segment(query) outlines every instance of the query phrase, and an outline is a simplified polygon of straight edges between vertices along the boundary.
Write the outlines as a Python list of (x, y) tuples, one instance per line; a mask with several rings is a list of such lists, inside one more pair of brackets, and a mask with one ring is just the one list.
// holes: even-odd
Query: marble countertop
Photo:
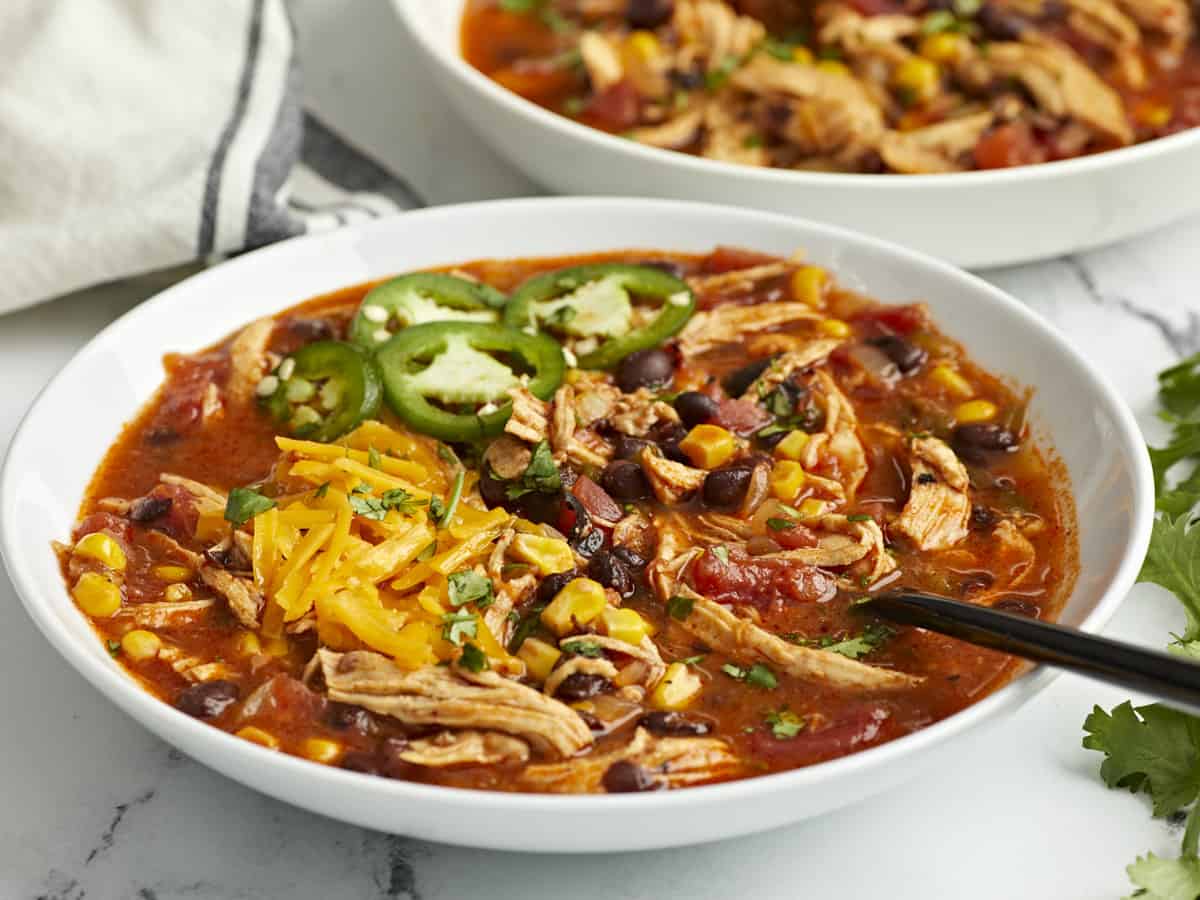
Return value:
[[(1104, 789), (1097, 778), (1098, 756), (1080, 748), (1081, 722), (1094, 703), (1109, 707), (1127, 698), (1125, 692), (1064, 676), (1019, 712), (961, 745), (959, 760), (940, 772), (852, 808), (789, 828), (718, 844), (615, 858), (517, 855), (437, 846), (364, 830), (302, 812), (233, 783), (180, 755), (113, 707), (61, 660), (25, 617), (7, 577), (0, 573), (0, 626), (5, 650), (0, 705), (5, 737), (0, 742), (0, 897), (57, 900), (392, 898), (435, 900), (561, 896), (596, 898), (840, 897), (1111, 898), (1128, 892), (1123, 867), (1142, 852), (1176, 855), (1180, 834), (1151, 816), (1145, 799)], [(525, 194), (537, 190), (479, 144), (452, 115), (411, 59), (386, 4), (370, 0), (330, 4), (309, 0), (297, 7), (310, 105), (323, 119), (388, 165), (404, 173), (431, 204)], [(1061, 260), (985, 273), (1060, 328), (1112, 379), (1152, 439), (1162, 439), (1161, 426), (1153, 417), (1154, 373), (1182, 354), (1200, 349), (1200, 219), (1125, 244)], [(41, 385), (106, 323), (155, 291), (162, 278), (86, 292), (0, 319), (0, 452)], [(1182, 624), (1182, 612), (1164, 592), (1143, 585), (1132, 592), (1107, 633), (1157, 647)]]

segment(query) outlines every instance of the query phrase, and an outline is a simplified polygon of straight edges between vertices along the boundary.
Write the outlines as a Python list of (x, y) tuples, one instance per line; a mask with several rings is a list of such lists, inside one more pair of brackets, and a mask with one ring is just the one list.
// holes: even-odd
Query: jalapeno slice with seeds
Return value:
[[(629, 354), (658, 346), (682, 329), (696, 309), (695, 297), (685, 282), (659, 269), (648, 266), (614, 263), (604, 263), (571, 267), (538, 275), (525, 282), (510, 299), (505, 309), (505, 323), (514, 328), (548, 330), (578, 339), (582, 343), (597, 341), (595, 349), (579, 354), (578, 365), (582, 368), (600, 369), (611, 368)], [(656, 317), (646, 325), (638, 327), (632, 297), (651, 299), (659, 302), (660, 308)]]
[(288, 356), (268, 375), (259, 382), (256, 390), (260, 403), (275, 420), (293, 436), (325, 442), (335, 439), (378, 413), (382, 398), (382, 381), (377, 365), (368, 352), (351, 344), (338, 341), (319, 341), (307, 345)]
[(566, 366), (561, 347), (547, 335), (530, 335), (501, 325), (464, 322), (432, 322), (404, 329), (376, 351), (388, 403), (399, 418), (416, 431), (450, 442), (471, 441), (501, 433), (511, 413), (511, 403), (506, 392), (524, 384), (536, 398), (549, 399), (561, 383)]
[(505, 295), (490, 286), (445, 273), (418, 272), (399, 276), (374, 287), (364, 298), (350, 326), (350, 339), (365, 349), (374, 349), (385, 343), (400, 329), (435, 321), (497, 322), (506, 300)]

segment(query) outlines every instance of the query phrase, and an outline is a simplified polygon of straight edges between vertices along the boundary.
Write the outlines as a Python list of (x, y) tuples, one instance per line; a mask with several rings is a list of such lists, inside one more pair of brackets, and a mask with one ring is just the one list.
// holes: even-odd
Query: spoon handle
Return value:
[(1166, 705), (1200, 716), (1200, 666), (1169, 654), (1082, 632), (1076, 629), (934, 595), (898, 589), (873, 597), (867, 608), (892, 622), (921, 627), (975, 644), (1050, 665), (1156, 697)]

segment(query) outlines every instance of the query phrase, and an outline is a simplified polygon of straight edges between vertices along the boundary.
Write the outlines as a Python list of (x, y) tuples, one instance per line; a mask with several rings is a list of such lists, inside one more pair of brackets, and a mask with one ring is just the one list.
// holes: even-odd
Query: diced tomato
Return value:
[(181, 543), (191, 540), (195, 534), (198, 517), (194, 498), (190, 492), (180, 486), (171, 484), (159, 484), (145, 496), (150, 499), (161, 499), (170, 500), (170, 507), (160, 515), (141, 523), (147, 527), (164, 532)]
[(314, 692), (298, 680), (288, 675), (281, 674), (275, 676), (247, 697), (242, 715), (247, 719), (252, 719), (265, 724), (285, 725), (290, 724), (299, 728), (304, 728), (323, 716), (327, 701), (323, 696)]
[(623, 511), (620, 505), (599, 485), (585, 475), (581, 475), (576, 482), (572, 490), (592, 518), (611, 523), (615, 523), (623, 517)]
[(1014, 122), (997, 127), (980, 139), (974, 150), (974, 155), (977, 166), (981, 169), (997, 169), (1032, 164), (1045, 161), (1045, 149), (1039, 146), (1029, 125), (1021, 122)]
[(874, 325), (880, 334), (889, 333), (903, 335), (908, 335), (926, 326), (926, 312), (924, 306), (919, 304), (886, 306), (870, 310), (853, 317), (854, 323), (869, 326)]
[(779, 258), (758, 252), (734, 247), (718, 246), (701, 263), (701, 270), (707, 274), (716, 274), (743, 269), (779, 261)]
[(842, 756), (875, 743), (898, 736), (899, 728), (893, 725), (889, 708), (880, 703), (864, 703), (844, 713), (834, 722), (804, 730), (792, 738), (777, 739), (768, 726), (754, 732), (751, 741), (755, 755), (788, 766), (808, 765)]
[(772, 536), (777, 543), (786, 549), (812, 548), (818, 546), (818, 539), (815, 533), (803, 525), (795, 524), (790, 527), (784, 528), (776, 532), (772, 532)]
[(107, 512), (97, 512), (86, 517), (78, 523), (73, 533), (73, 538), (76, 542), (85, 535), (97, 532), (104, 532), (126, 544), (130, 542), (132, 534), (131, 526), (127, 520), (115, 514)]
[(749, 436), (772, 422), (774, 417), (764, 408), (749, 398), (727, 398), (719, 401), (718, 410), (712, 422), (740, 436)]
[(595, 127), (614, 132), (626, 131), (637, 123), (639, 112), (639, 95), (630, 81), (622, 80), (603, 91), (594, 95), (588, 103), (583, 115), (584, 120)]
[(832, 576), (815, 567), (793, 560), (752, 556), (739, 549), (727, 549), (727, 561), (710, 550), (702, 554), (690, 568), (689, 576), (695, 589), (718, 603), (754, 605), (762, 609), (782, 606), (785, 602), (814, 603), (829, 599), (836, 593), (836, 582)]

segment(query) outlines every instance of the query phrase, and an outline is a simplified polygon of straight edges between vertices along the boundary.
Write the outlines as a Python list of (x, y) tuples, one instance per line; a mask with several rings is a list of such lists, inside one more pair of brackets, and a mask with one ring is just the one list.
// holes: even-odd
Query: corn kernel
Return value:
[(1162, 128), (1169, 124), (1173, 116), (1173, 109), (1169, 104), (1158, 102), (1145, 102), (1135, 108), (1134, 115), (1138, 122), (1148, 127), (1155, 128)]
[(653, 627), (637, 611), (627, 608), (616, 608), (608, 607), (601, 613), (601, 630), (605, 635), (635, 646), (641, 643), (642, 639), (652, 633)]
[(643, 62), (648, 62), (661, 55), (661, 46), (656, 36), (651, 31), (639, 30), (630, 34), (624, 44), (624, 50), (635, 58)]
[(304, 757), (312, 761), (325, 764), (333, 764), (342, 756), (343, 748), (339, 742), (323, 738), (308, 738), (301, 744), (301, 752)]
[(248, 657), (256, 655), (262, 652), (262, 645), (257, 635), (249, 631), (241, 631), (234, 640), (234, 648), (237, 653), (244, 657)]
[(145, 661), (157, 657), (162, 645), (161, 639), (154, 633), (147, 630), (138, 629), (126, 633), (121, 640), (121, 647), (124, 653), (135, 661)]
[(940, 32), (926, 36), (920, 44), (919, 51), (920, 55), (931, 61), (945, 65), (957, 62), (965, 50), (965, 42), (961, 36), (952, 32)]
[(830, 59), (823, 59), (816, 62), (816, 67), (821, 70), (833, 74), (848, 76), (851, 74), (848, 66), (844, 63), (838, 60)]
[(773, 453), (777, 458), (796, 461), (801, 458), (810, 440), (810, 435), (804, 431), (793, 430), (775, 446)]
[(278, 749), (279, 745), (279, 740), (275, 736), (264, 730), (255, 726), (251, 725), (239, 729), (236, 733), (237, 736), (260, 745), (269, 749)]
[(824, 319), (818, 323), (818, 329), (824, 334), (830, 337), (843, 339), (849, 337), (852, 332), (851, 327), (844, 321), (837, 319)]
[(906, 93), (914, 102), (923, 103), (933, 98), (939, 92), (941, 81), (941, 69), (936, 63), (918, 56), (909, 58), (899, 65), (893, 73), (892, 82), (893, 87)]
[(95, 560), (113, 571), (124, 571), (127, 564), (126, 554), (117, 541), (110, 536), (102, 532), (94, 532), (81, 538), (75, 546), (73, 553), (77, 556)]
[(521, 645), (516, 654), (526, 665), (528, 672), (539, 681), (545, 681), (562, 654), (558, 648), (546, 642), (536, 638), (527, 638)]
[(160, 580), (169, 584), (178, 583), (182, 583), (190, 581), (193, 576), (192, 570), (185, 566), (173, 565), (158, 565), (151, 570), (154, 576)]
[(669, 665), (665, 673), (651, 694), (651, 702), (655, 707), (665, 710), (679, 710), (685, 708), (700, 692), (703, 686), (702, 679), (685, 664), (681, 662), (676, 662)]
[(975, 390), (966, 379), (952, 367), (943, 364), (934, 367), (930, 373), (930, 378), (949, 393), (961, 399), (969, 399), (974, 396)]
[(684, 452), (696, 467), (707, 469), (716, 468), (731, 458), (737, 450), (737, 442), (731, 432), (719, 426), (707, 424), (695, 425), (679, 444), (680, 451)]
[(264, 647), (267, 654), (277, 658), (280, 658), (288, 655), (291, 649), (289, 641), (284, 637), (269, 638)]
[(802, 518), (814, 518), (824, 514), (827, 506), (826, 502), (815, 498), (807, 498), (799, 505), (798, 510)]
[(806, 304), (814, 308), (818, 308), (824, 305), (824, 293), (829, 280), (827, 271), (817, 266), (803, 266), (793, 273), (790, 280), (790, 288), (793, 299)]
[(596, 581), (585, 578), (576, 578), (567, 584), (555, 597), (541, 614), (541, 621), (558, 635), (566, 635), (579, 626), (585, 625), (601, 614), (607, 605), (607, 599), (603, 587)]
[(569, 571), (575, 567), (574, 555), (569, 544), (560, 539), (528, 534), (517, 534), (509, 548), (514, 556), (523, 561), (534, 565), (543, 576)]
[(164, 599), (168, 602), (183, 602), (189, 600), (192, 594), (191, 589), (185, 584), (177, 584), (168, 585), (164, 591)]
[(793, 500), (806, 483), (806, 475), (802, 466), (797, 462), (785, 459), (775, 463), (770, 474), (769, 485), (772, 495), (785, 502)]
[(961, 404), (954, 410), (954, 416), (959, 424), (973, 424), (987, 422), (995, 418), (998, 412), (996, 405), (986, 400), (972, 400)]
[(229, 530), (229, 522), (224, 519), (223, 511), (203, 512), (199, 515), (195, 531), (195, 536), (198, 541), (205, 544), (214, 543), (225, 537)]
[(78, 606), (88, 615), (99, 618), (106, 618), (112, 616), (121, 608), (122, 602), (120, 589), (107, 578), (96, 572), (85, 572), (79, 579), (71, 592)]
[(794, 47), (791, 54), (793, 62), (803, 64), (811, 64), (815, 61), (812, 51), (806, 46), (799, 45)]

